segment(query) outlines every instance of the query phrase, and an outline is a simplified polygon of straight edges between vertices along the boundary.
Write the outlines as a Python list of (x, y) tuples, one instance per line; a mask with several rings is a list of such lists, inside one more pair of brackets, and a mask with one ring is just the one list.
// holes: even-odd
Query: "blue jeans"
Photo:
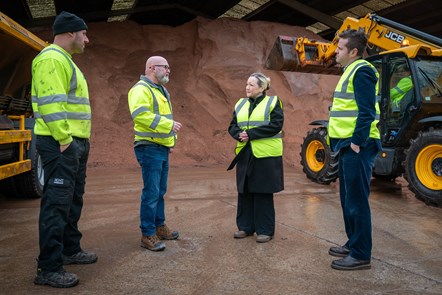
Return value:
[(350, 250), (350, 256), (356, 259), (363, 260), (370, 260), (372, 247), (372, 232), (371, 215), (369, 201), (371, 175), (375, 157), (378, 151), (376, 143), (373, 139), (366, 147), (362, 148), (360, 153), (356, 153), (348, 146), (341, 149), (339, 157), (339, 173), (340, 195), (341, 205), (343, 213), (345, 228), (348, 240), (345, 244)]
[(150, 144), (148, 145), (141, 145), (134, 148), (136, 157), (142, 169), (142, 176), (144, 186), (142, 190), (140, 210), (140, 227), (141, 231), (144, 236), (151, 236), (156, 234), (156, 227), (164, 225), (165, 221), (165, 209), (164, 198), (167, 188), (169, 164), (169, 148), (155, 144)]

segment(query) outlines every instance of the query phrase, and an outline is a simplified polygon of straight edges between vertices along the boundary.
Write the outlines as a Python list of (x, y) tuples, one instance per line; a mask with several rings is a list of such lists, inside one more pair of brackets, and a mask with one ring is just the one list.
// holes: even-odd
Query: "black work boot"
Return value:
[(64, 265), (73, 264), (89, 264), (94, 263), (96, 262), (98, 258), (96, 254), (92, 252), (88, 252), (81, 250), (81, 251), (75, 254), (70, 256), (62, 255), (63, 263)]
[(79, 279), (76, 274), (66, 272), (64, 269), (57, 271), (44, 271), (41, 269), (37, 269), (37, 275), (34, 280), (34, 284), (39, 285), (49, 285), (56, 288), (69, 288), (74, 286), (78, 284)]

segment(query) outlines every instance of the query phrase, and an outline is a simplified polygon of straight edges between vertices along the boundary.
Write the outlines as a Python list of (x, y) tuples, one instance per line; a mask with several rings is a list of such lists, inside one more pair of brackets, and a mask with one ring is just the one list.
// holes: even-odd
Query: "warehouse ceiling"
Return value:
[(144, 25), (149, 24), (157, 24), (173, 26), (179, 26), (200, 16), (211, 19), (223, 17), (230, 17), (242, 19), (248, 21), (269, 21), (304, 27), (327, 39), (331, 40), (344, 19), (349, 16), (359, 18), (369, 13), (374, 13), (391, 20), (435, 36), (442, 38), (442, 1), (428, 0), (296, 0), (183, 0), (179, 1), (169, 0), (0, 0), (0, 11), (11, 17), (26, 28), (51, 25), (55, 16), (63, 10), (74, 13), (83, 18), (88, 22), (131, 20)]

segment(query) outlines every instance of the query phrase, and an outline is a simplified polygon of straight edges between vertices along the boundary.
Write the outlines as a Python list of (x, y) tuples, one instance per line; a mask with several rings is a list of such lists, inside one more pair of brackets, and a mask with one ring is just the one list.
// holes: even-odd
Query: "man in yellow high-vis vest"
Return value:
[[(390, 104), (393, 111), (401, 111), (401, 107), (404, 103), (402, 100), (406, 95), (413, 87), (413, 82), (412, 82), (410, 70), (407, 64), (401, 64), (396, 72), (401, 78), (395, 87), (391, 88), (390, 93)], [(404, 102), (409, 103), (410, 101)]]
[(83, 196), (85, 187), (86, 169), (89, 151), (89, 141), (91, 130), (91, 113), (87, 83), (84, 76), (72, 59), (72, 55), (83, 53), (85, 46), (89, 41), (86, 34), (88, 28), (84, 20), (69, 12), (62, 12), (56, 18), (53, 25), (54, 43), (46, 48), (32, 61), (32, 104), (35, 120), (34, 132), (36, 136), (36, 146), (41, 157), (44, 171), (44, 187), (39, 219), (39, 237), (40, 253), (38, 259), (38, 269), (34, 283), (40, 285), (49, 285), (53, 287), (65, 288), (74, 286), (80, 281), (75, 274), (64, 271), (63, 265), (70, 264), (87, 264), (96, 262), (98, 257), (95, 253), (83, 251), (80, 245), (82, 235), (78, 228), (78, 222), (80, 218), (83, 205)]
[(378, 81), (379, 75), (375, 68), (368, 62), (362, 59), (367, 43), (367, 38), (363, 31), (350, 29), (340, 33), (336, 54), (336, 61), (344, 67), (344, 71), (336, 87), (330, 114), (328, 129), (328, 134), (333, 151), (339, 151), (339, 174), (340, 196), (345, 228), (348, 240), (343, 246), (329, 248), (329, 255), (343, 257), (332, 262), (331, 267), (335, 269), (346, 270), (367, 269), (371, 267), (372, 232), (370, 208), (369, 204), (370, 182), (374, 161), (377, 153), (381, 150), (380, 135), (377, 125), (380, 114), (376, 96), (378, 92)]
[(172, 105), (169, 93), (164, 85), (169, 82), (170, 67), (166, 59), (160, 56), (152, 56), (146, 60), (145, 75), (141, 76), (139, 81), (131, 88), (128, 94), (128, 104), (134, 124), (134, 149), (136, 157), (142, 169), (143, 187), (141, 196), (140, 213), (141, 247), (154, 251), (163, 251), (167, 245), (160, 240), (173, 240), (179, 237), (178, 231), (172, 231), (166, 224), (164, 195), (167, 191), (170, 149), (175, 146), (177, 134), (183, 125), (173, 119)]

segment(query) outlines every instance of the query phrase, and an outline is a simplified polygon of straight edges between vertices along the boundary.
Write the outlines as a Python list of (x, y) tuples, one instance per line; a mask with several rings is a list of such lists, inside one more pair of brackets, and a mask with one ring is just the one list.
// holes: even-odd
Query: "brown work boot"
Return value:
[(142, 236), (141, 243), (141, 247), (148, 249), (152, 251), (161, 251), (165, 249), (166, 247), (164, 243), (160, 241), (158, 237), (155, 235), (153, 236)]
[(161, 225), (163, 226), (158, 226), (156, 229), (156, 235), (162, 240), (174, 240), (178, 238), (179, 236), (179, 235), (178, 231), (172, 231), (166, 226), (168, 225)]

